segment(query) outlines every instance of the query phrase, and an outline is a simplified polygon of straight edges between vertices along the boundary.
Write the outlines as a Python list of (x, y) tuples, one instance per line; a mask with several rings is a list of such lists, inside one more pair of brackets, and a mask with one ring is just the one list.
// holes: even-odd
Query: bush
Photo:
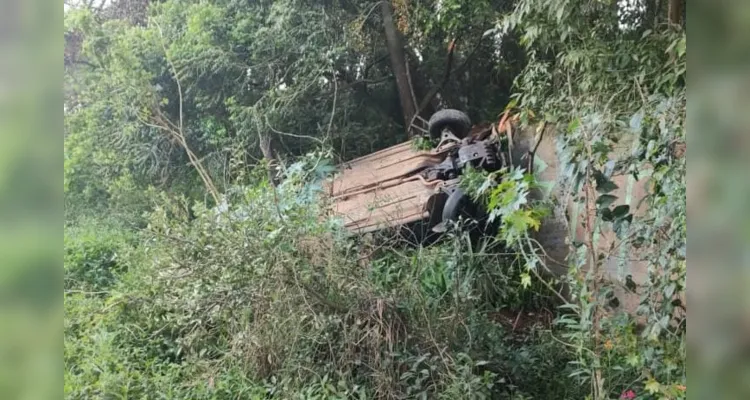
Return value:
[(127, 271), (126, 253), (132, 245), (132, 239), (123, 228), (106, 223), (84, 220), (80, 224), (65, 227), (64, 238), (64, 255), (65, 289), (96, 292), (109, 289), (116, 281), (118, 276)]
[[(337, 222), (322, 217), (316, 194), (317, 179), (329, 170), (315, 159), (289, 168), (285, 182), (276, 189), (266, 184), (234, 188), (223, 205), (212, 210), (177, 199), (162, 202), (151, 216), (149, 226), (135, 241), (94, 224), (70, 229), (66, 244), (66, 278), (70, 291), (66, 297), (66, 393), (68, 397), (138, 396), (159, 393), (178, 398), (235, 398), (239, 392), (251, 398), (345, 398), (356, 396), (367, 398), (483, 398), (556, 397), (569, 382), (559, 374), (566, 368), (566, 354), (542, 339), (550, 324), (532, 320), (516, 332), (512, 325), (492, 318), (497, 310), (516, 305), (525, 290), (504, 255), (494, 254), (491, 247), (475, 249), (458, 230), (440, 244), (427, 249), (401, 244), (374, 251), (370, 243), (349, 238)], [(543, 386), (534, 381), (538, 378), (550, 381)], [(104, 295), (91, 294), (92, 290), (109, 291)], [(519, 309), (505, 310), (515, 316)]]

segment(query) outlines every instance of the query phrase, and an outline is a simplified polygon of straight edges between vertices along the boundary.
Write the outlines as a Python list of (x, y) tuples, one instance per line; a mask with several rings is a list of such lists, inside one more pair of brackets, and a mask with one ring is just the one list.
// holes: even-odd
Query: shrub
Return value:
[[(519, 396), (550, 397), (568, 383), (563, 377), (544, 385), (533, 383), (533, 376), (545, 378), (565, 368), (566, 354), (546, 344), (541, 333), (520, 341), (518, 333), (549, 330), (549, 324), (533, 320), (515, 333), (512, 325), (492, 318), (498, 308), (517, 315), (518, 298), (525, 290), (505, 255), (495, 253), (492, 246), (473, 248), (463, 233), (455, 231), (441, 243), (428, 249), (400, 243), (374, 251), (369, 243), (348, 237), (336, 221), (324, 218), (316, 194), (318, 179), (329, 171), (325, 163), (316, 157), (288, 168), (286, 181), (276, 189), (266, 183), (234, 188), (223, 205), (210, 209), (178, 199), (165, 199), (150, 217), (149, 228), (139, 234), (137, 241), (109, 234), (100, 226), (72, 228), (66, 244), (70, 260), (65, 272), (71, 289), (66, 297), (66, 393), (67, 397), (138, 396), (164, 392), (166, 397), (213, 398), (236, 397), (240, 392), (251, 398), (348, 398), (354, 396), (366, 398), (515, 398)], [(75, 291), (80, 288), (108, 290), (104, 295)]]
[(125, 254), (132, 245), (131, 240), (126, 231), (109, 223), (95, 222), (91, 220), (84, 220), (80, 224), (65, 227), (64, 242), (64, 251), (65, 290), (71, 290), (90, 291), (94, 292), (107, 290), (116, 282), (117, 276), (126, 272), (127, 268)]

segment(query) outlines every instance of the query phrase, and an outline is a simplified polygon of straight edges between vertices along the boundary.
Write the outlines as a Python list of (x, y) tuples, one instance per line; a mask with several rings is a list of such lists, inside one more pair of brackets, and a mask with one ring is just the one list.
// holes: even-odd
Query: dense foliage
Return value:
[[(588, 243), (576, 244), (576, 256), (569, 261), (574, 300), (569, 306), (576, 316), (560, 319), (568, 331), (564, 336), (579, 348), (577, 375), (590, 382), (593, 396), (599, 398), (638, 387), (633, 393), (661, 398), (684, 397), (686, 384), (685, 344), (686, 320), (685, 290), (686, 278), (686, 159), (685, 155), (686, 71), (686, 36), (670, 8), (672, 19), (652, 17), (650, 8), (618, 8), (604, 2), (554, 2), (543, 0), (520, 1), (515, 11), (502, 20), (499, 29), (523, 31), (522, 41), (530, 51), (530, 61), (518, 79), (517, 99), (525, 119), (534, 111), (565, 132), (559, 137), (560, 153), (566, 173), (561, 178), (572, 193), (585, 192), (581, 200), (587, 209), (596, 209), (596, 217), (587, 226)], [(642, 298), (638, 314), (644, 324), (605, 312), (614, 284), (602, 282), (603, 259), (620, 249), (600, 249), (595, 239), (604, 224), (611, 226), (622, 241), (621, 246), (634, 248), (648, 263), (648, 279), (637, 292)], [(617, 174), (651, 177), (651, 193), (646, 199), (647, 213), (636, 217), (628, 205), (610, 206), (616, 198), (610, 194), (616, 187), (610, 178)]]
[[(99, 207), (142, 207), (142, 199), (127, 195), (151, 186), (200, 198), (205, 181), (198, 169), (204, 169), (213, 186), (222, 190), (242, 179), (243, 170), (263, 157), (271, 159), (303, 154), (322, 145), (335, 149), (338, 157), (351, 158), (406, 139), (394, 78), (390, 71), (377, 3), (343, 1), (319, 2), (294, 0), (249, 2), (228, 0), (213, 2), (173, 0), (151, 4), (144, 24), (134, 24), (88, 8), (68, 10), (66, 17), (66, 186), (69, 209)], [(478, 120), (491, 117), (507, 102), (512, 76), (522, 65), (514, 45), (507, 50), (494, 50), (491, 38), (482, 36), (506, 4), (481, 3), (481, 19), (466, 15), (460, 20), (431, 18), (437, 3), (394, 4), (396, 19), (408, 44), (410, 74), (417, 103), (439, 88), (438, 96), (425, 103), (425, 116), (439, 104), (467, 110)], [(470, 9), (477, 3), (448, 3), (443, 10)], [(446, 66), (446, 54), (452, 61)]]
[[(685, 171), (686, 43), (681, 1), (518, 0), (366, 1), (118, 0), (70, 5), (65, 14), (65, 394), (67, 398), (585, 398), (672, 399), (685, 397), (686, 263)], [(467, 110), (474, 121), (494, 121), (506, 109), (518, 114), (522, 125), (546, 124), (558, 132), (560, 158), (565, 172), (558, 182), (561, 191), (588, 193), (581, 201), (596, 212), (590, 236), (606, 225), (614, 228), (627, 246), (636, 246), (650, 265), (648, 280), (636, 291), (643, 299), (635, 316), (611, 309), (612, 283), (598, 272), (605, 253), (593, 243), (573, 243), (568, 276), (547, 278), (542, 250), (532, 236), (557, 205), (553, 199), (537, 200), (530, 194), (539, 187), (532, 172), (520, 167), (489, 174), (469, 170), (462, 184), (498, 224), (498, 235), (472, 243), (462, 222), (431, 247), (416, 246), (386, 232), (353, 238), (325, 210), (320, 181), (333, 172), (335, 163), (403, 141), (416, 131), (400, 101), (400, 78), (387, 37), (389, 9), (402, 48), (415, 113), (424, 116), (446, 106)], [(652, 190), (644, 216), (612, 205), (612, 174), (651, 175)]]

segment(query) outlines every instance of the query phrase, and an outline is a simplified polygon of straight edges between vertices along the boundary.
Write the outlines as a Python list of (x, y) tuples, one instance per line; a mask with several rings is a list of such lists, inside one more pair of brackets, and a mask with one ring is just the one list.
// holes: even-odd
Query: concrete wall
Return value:
[[(557, 150), (557, 138), (554, 129), (547, 129), (536, 151), (536, 160), (534, 169), (540, 181), (548, 185), (551, 190), (536, 195), (552, 198), (556, 206), (552, 215), (545, 220), (535, 237), (542, 245), (548, 255), (546, 262), (552, 273), (558, 275), (567, 273), (567, 259), (571, 241), (585, 242), (585, 221), (589, 215), (593, 216), (594, 210), (587, 212), (584, 204), (572, 201), (575, 196), (582, 196), (583, 192), (575, 194), (560, 180), (558, 174), (561, 168)], [(601, 253), (609, 254), (601, 271), (604, 278), (619, 283), (615, 292), (622, 308), (629, 312), (635, 312), (639, 302), (639, 296), (625, 289), (624, 284), (628, 275), (632, 276), (632, 280), (639, 285), (646, 281), (648, 264), (642, 260), (637, 251), (627, 243), (621, 243), (610, 227), (604, 227), (601, 231), (595, 233), (595, 242)], [(646, 201), (642, 201), (648, 193), (648, 178), (647, 173), (637, 181), (631, 176), (613, 176), (612, 180), (619, 188), (610, 194), (618, 197), (613, 205), (628, 204), (636, 217), (644, 214)], [(528, 165), (528, 153), (534, 146), (539, 136), (534, 129), (514, 129), (512, 154), (515, 165)], [(630, 152), (630, 144), (624, 144), (621, 148), (615, 149), (615, 153), (625, 154)]]

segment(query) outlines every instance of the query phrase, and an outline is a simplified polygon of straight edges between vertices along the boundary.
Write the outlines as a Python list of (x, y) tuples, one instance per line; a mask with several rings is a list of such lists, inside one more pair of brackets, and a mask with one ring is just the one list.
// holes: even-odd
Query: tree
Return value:
[[(66, 118), (70, 132), (80, 138), (69, 143), (91, 143), (96, 152), (118, 154), (117, 167), (101, 162), (89, 166), (108, 166), (106, 174), (129, 174), (136, 188), (153, 184), (161, 190), (183, 192), (187, 186), (194, 197), (204, 197), (198, 190), (206, 179), (190, 167), (195, 163), (184, 153), (182, 141), (160, 134), (158, 129), (143, 123), (156, 108), (144, 99), (153, 99), (167, 120), (178, 121), (182, 105), (184, 143), (201, 163), (220, 191), (261, 158), (282, 164), (285, 157), (299, 155), (321, 146), (333, 147), (344, 160), (402, 141), (416, 111), (426, 118), (437, 107), (467, 108), (476, 120), (492, 117), (507, 100), (514, 71), (520, 70), (504, 50), (495, 52), (492, 41), (481, 37), (493, 24), (498, 12), (510, 6), (505, 1), (400, 2), (395, 11), (392, 4), (351, 0), (323, 3), (310, 0), (259, 1), (255, 2), (174, 0), (147, 3), (139, 0), (124, 0), (70, 9), (66, 13)], [(85, 171), (76, 161), (89, 165), (86, 159), (70, 158), (71, 171)], [(439, 24), (429, 23), (436, 12), (442, 14)], [(95, 185), (81, 176), (78, 186)], [(175, 77), (182, 83), (182, 101)]]
[(393, 12), (392, 7), (389, 1), (382, 1), (380, 5), (388, 50), (393, 71), (396, 80), (401, 108), (404, 120), (404, 126), (408, 130), (415, 112), (415, 101), (412, 86), (410, 82), (408, 69), (403, 45), (399, 34), (393, 20)]

